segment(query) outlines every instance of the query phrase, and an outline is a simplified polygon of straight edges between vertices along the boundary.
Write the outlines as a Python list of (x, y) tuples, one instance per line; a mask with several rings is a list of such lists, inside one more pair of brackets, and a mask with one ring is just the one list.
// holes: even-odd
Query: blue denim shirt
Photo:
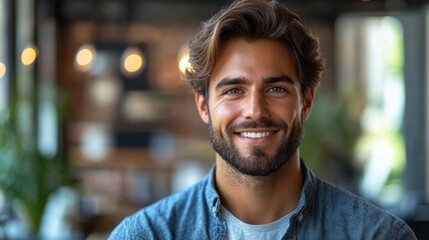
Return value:
[[(305, 178), (300, 200), (298, 204), (296, 213), (290, 218), (290, 227), (286, 230), (282, 239), (417, 239), (411, 229), (400, 219), (378, 208), (366, 201), (317, 178), (302, 162), (303, 170)], [(165, 198), (139, 211), (123, 220), (114, 230), (109, 237), (109, 240), (142, 239), (226, 239), (226, 224), (220, 215), (220, 198), (216, 190), (214, 180), (215, 167), (213, 167), (208, 176), (192, 187), (187, 190)]]

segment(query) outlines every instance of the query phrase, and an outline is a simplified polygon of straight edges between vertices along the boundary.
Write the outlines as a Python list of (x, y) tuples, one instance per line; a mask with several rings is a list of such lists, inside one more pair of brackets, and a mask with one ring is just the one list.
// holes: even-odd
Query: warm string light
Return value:
[(190, 59), (189, 52), (188, 48), (185, 46), (181, 48), (181, 49), (179, 52), (178, 63), (179, 69), (182, 74), (185, 74), (187, 70), (190, 71), (192, 71), (192, 66), (189, 60)]
[(28, 47), (24, 49), (21, 55), (21, 61), (23, 65), (28, 66), (34, 63), (36, 59), (37, 55), (37, 51), (35, 47)]
[(82, 71), (86, 71), (90, 70), (93, 64), (95, 58), (96, 52), (95, 48), (91, 45), (90, 44), (86, 44), (82, 46), (81, 46), (76, 53), (74, 63), (77, 70)]
[(6, 73), (6, 65), (2, 62), (0, 62), (0, 80)]
[[(144, 55), (139, 48), (134, 47), (130, 47), (125, 49), (121, 56), (120, 65), (121, 70), (124, 75), (129, 76), (134, 76), (138, 74), (145, 69), (146, 65), (146, 60)], [(94, 46), (90, 44), (83, 44), (77, 51), (75, 55), (74, 62), (75, 68), (79, 71), (85, 72), (91, 70), (93, 68), (95, 61), (99, 61), (96, 58), (97, 52)]]
[(189, 55), (185, 56), (184, 56), (180, 59), (179, 63), (179, 67), (180, 71), (184, 74), (186, 71), (186, 70), (191, 68), (191, 65), (189, 61)]
[(146, 65), (146, 61), (144, 56), (142, 52), (138, 48), (134, 47), (128, 47), (123, 53), (121, 59), (121, 69), (124, 75), (131, 76), (139, 74), (145, 67)]

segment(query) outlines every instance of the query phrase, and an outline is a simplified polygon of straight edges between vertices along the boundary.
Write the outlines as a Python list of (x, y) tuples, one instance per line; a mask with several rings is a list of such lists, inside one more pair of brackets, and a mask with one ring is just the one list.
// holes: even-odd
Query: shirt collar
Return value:
[(313, 174), (311, 170), (307, 167), (303, 160), (301, 158), (301, 166), (304, 179), (304, 182), (303, 187), (301, 191), (301, 195), (296, 211), (299, 215), (298, 219), (299, 218), (303, 218), (309, 210), (309, 206), (312, 206), (309, 203), (313, 202), (315, 197), (318, 185), (317, 177)]
[(208, 208), (209, 206), (211, 212), (214, 213), (218, 215), (220, 214), (220, 198), (215, 186), (215, 174), (216, 164), (214, 164), (211, 169), (208, 175), (208, 181), (206, 184), (205, 191), (205, 195), (207, 200)]
[[(308, 211), (310, 205), (309, 203), (313, 202), (316, 194), (317, 188), (318, 183), (317, 178), (306, 165), (301, 158), (301, 166), (303, 174), (304, 180), (303, 187), (301, 191), (300, 201), (299, 199), (298, 205), (295, 211), (299, 216), (298, 218), (303, 218)], [(215, 186), (215, 174), (216, 164), (214, 164), (210, 171), (208, 175), (208, 181), (205, 188), (205, 194), (210, 211), (220, 216), (220, 198)]]

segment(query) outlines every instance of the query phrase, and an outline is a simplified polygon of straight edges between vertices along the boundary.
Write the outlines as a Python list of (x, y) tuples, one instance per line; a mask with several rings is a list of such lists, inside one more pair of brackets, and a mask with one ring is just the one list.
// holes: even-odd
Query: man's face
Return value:
[(263, 176), (270, 175), (286, 163), (296, 152), (300, 144), (303, 133), (303, 120), (308, 117), (313, 97), (312, 91), (304, 98), (301, 93), (300, 83), (290, 51), (282, 42), (270, 40), (256, 40), (248, 42), (242, 39), (233, 39), (228, 41), (222, 46), (208, 89), (208, 100), (206, 105), (202, 96), (197, 94), (196, 99), (200, 114), (204, 121), (209, 124), (209, 136), (215, 150), (219, 156), (233, 167), (244, 174), (256, 176)]

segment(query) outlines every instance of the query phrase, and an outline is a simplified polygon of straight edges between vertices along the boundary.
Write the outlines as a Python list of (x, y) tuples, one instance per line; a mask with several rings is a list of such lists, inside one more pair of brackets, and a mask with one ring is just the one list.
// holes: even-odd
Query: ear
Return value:
[(208, 124), (209, 120), (209, 114), (205, 99), (205, 98), (202, 94), (198, 93), (195, 93), (195, 100), (197, 108), (199, 112), (200, 116), (205, 123)]
[(315, 92), (315, 89), (309, 89), (304, 97), (303, 106), (303, 120), (306, 121), (310, 115), (313, 104)]

